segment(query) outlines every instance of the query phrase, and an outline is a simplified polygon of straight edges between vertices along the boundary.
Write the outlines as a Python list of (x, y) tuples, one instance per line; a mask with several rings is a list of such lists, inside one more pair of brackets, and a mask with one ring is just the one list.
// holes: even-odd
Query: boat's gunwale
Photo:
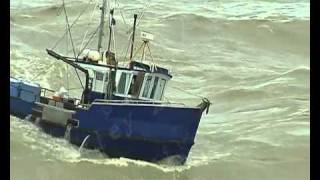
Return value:
[(179, 104), (171, 103), (173, 104), (168, 103), (170, 104), (165, 103), (159, 104), (152, 104), (144, 103), (146, 104), (129, 103), (112, 103), (96, 102), (92, 102), (91, 105), (110, 105), (127, 106), (140, 106), (149, 107), (147, 106), (154, 107), (163, 107), (174, 108), (178, 108), (195, 109), (200, 109), (200, 107), (194, 106), (187, 106), (183, 104)]

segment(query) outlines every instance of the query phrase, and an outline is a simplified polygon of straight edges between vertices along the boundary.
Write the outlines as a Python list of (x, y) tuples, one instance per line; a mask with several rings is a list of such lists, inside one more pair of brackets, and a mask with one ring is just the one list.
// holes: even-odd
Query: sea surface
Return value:
[[(203, 114), (195, 140), (195, 144), (191, 150), (186, 165), (176, 166), (168, 164), (157, 164), (123, 158), (113, 160), (94, 150), (84, 150), (80, 153), (77, 148), (63, 139), (54, 138), (44, 133), (35, 125), (14, 117), (10, 116), (10, 174), (12, 180), (23, 180), (27, 179), (38, 180), (80, 180), (84, 179), (93, 180), (143, 180), (159, 179), (200, 180), (304, 180), (310, 179), (310, 87), (310, 38), (309, 1), (303, 0), (155, 0), (148, 1), (137, 0), (111, 0), (110, 5), (115, 8), (115, 52), (120, 64), (128, 61), (126, 53), (134, 12), (142, 16), (137, 28), (136, 49), (140, 44), (140, 31), (146, 31), (154, 33), (154, 39), (150, 44), (153, 62), (171, 69), (173, 76), (165, 95), (166, 100), (182, 102), (194, 105), (199, 103), (202, 97), (208, 97), (213, 103), (208, 114)], [(41, 86), (57, 90), (62, 86), (69, 89), (71, 95), (79, 96), (81, 86), (73, 69), (47, 55), (45, 49), (52, 48), (60, 53), (73, 56), (72, 44), (69, 36), (56, 43), (64, 34), (67, 26), (61, 1), (51, 0), (10, 0), (10, 75), (39, 82)], [(100, 16), (98, 6), (102, 3), (91, 0), (64, 0), (70, 26), (80, 14), (82, 14), (71, 30), (76, 53), (83, 47), (98, 26)], [(97, 48), (97, 36), (93, 36), (93, 40), (87, 47)], [(106, 46), (108, 37), (107, 32), (102, 45)]]

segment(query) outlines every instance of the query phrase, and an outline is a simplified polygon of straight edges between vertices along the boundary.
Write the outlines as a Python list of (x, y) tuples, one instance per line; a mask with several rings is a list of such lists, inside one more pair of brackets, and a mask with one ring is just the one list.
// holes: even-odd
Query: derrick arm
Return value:
[(86, 77), (85, 84), (85, 89), (83, 90), (83, 94), (81, 100), (82, 103), (87, 103), (87, 95), (89, 91), (89, 87), (88, 89), (89, 83), (89, 74), (88, 70), (75, 63), (71, 60), (68, 60), (67, 57), (61, 56), (61, 55), (57, 53), (52, 50), (46, 49), (47, 53), (51, 56), (58, 60), (61, 60), (66, 63), (72, 66), (77, 69), (78, 69), (84, 73), (85, 73)]

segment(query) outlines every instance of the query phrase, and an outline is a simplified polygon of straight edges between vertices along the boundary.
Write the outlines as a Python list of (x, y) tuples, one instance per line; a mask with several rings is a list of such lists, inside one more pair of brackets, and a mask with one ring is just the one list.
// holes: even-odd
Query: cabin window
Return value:
[(153, 86), (151, 93), (150, 98), (153, 99), (155, 94), (158, 82), (159, 78), (160, 77), (155, 77), (154, 83)]
[(94, 91), (103, 92), (104, 77), (104, 73), (100, 73), (102, 72), (95, 71), (95, 78), (94, 87)]
[(103, 73), (99, 72), (96, 71), (96, 80), (103, 81), (103, 78), (104, 74)]
[(125, 93), (126, 79), (127, 77), (125, 73), (122, 73), (120, 77), (119, 83), (118, 86), (118, 93), (124, 94)]
[(120, 78), (117, 89), (117, 92), (121, 94), (126, 94), (127, 92), (127, 90), (129, 85), (130, 75), (132, 74), (122, 72)]
[(137, 88), (135, 88), (138, 84), (137, 85), (136, 78), (137, 80), (137, 75), (133, 75), (130, 86), (129, 91), (129, 93), (127, 94), (133, 95), (131, 94), (136, 94), (136, 92)]
[(166, 80), (165, 79), (161, 79), (159, 83), (158, 91), (156, 95), (155, 99), (160, 100), (161, 100), (164, 90), (165, 84), (166, 84)]
[(148, 76), (146, 82), (145, 83), (144, 90), (142, 96), (148, 98), (148, 94), (151, 82), (152, 78), (152, 76)]
[(104, 81), (107, 82), (108, 82), (109, 78), (109, 74), (107, 73), (106, 72)]

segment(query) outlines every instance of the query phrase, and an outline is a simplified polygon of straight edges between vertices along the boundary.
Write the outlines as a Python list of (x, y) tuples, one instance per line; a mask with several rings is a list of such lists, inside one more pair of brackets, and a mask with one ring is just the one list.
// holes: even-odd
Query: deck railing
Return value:
[(101, 99), (97, 99), (93, 101), (93, 103), (97, 102), (98, 103), (122, 103), (139, 104), (165, 104), (176, 105), (180, 105), (185, 106), (185, 104), (183, 103), (174, 102), (162, 101), (154, 101), (138, 100), (111, 100)]
[[(113, 103), (118, 103), (137, 104), (142, 104), (147, 105), (145, 104), (150, 104), (157, 105), (155, 104), (162, 105), (174, 105), (187, 106), (183, 103), (174, 102), (164, 101), (156, 101), (138, 100), (129, 100), (131, 99), (123, 100), (114, 100), (100, 99), (96, 99), (91, 103), (106, 103), (104, 104)], [(53, 100), (52, 97), (53, 94), (54, 96), (55, 91), (50, 89), (45, 88), (41, 88), (41, 96)], [(76, 106), (84, 108), (90, 108), (88, 107), (92, 104), (83, 104), (79, 102), (82, 100), (75, 98), (71, 98), (74, 99), (76, 103), (77, 101)], [(48, 96), (48, 91), (51, 94), (49, 95)]]

